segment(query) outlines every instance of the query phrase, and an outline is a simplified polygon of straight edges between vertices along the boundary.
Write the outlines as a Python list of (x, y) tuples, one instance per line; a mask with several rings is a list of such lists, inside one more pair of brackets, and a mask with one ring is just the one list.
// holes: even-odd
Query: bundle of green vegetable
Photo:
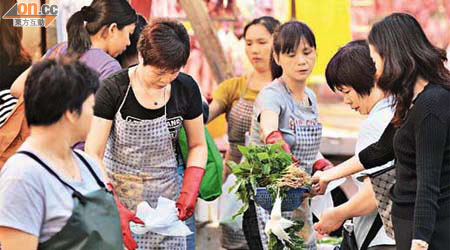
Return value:
[[(283, 199), (286, 195), (290, 188), (310, 187), (311, 183), (309, 175), (298, 168), (292, 160), (292, 156), (286, 152), (281, 148), (281, 144), (274, 144), (272, 145), (251, 145), (246, 147), (238, 146), (244, 157), (244, 161), (239, 164), (232, 162), (227, 162), (236, 178), (236, 184), (230, 188), (230, 192), (235, 189), (239, 198), (243, 203), (243, 205), (233, 218), (245, 212), (248, 208), (249, 200), (254, 198), (258, 187), (265, 187), (272, 197), (273, 203), (279, 198)], [(270, 232), (270, 238), (269, 249), (280, 249), (281, 246), (285, 245), (291, 249), (301, 249), (303, 244), (303, 240), (297, 233), (303, 226), (303, 221), (293, 221), (289, 228), (283, 226), (283, 232), (285, 228), (289, 237), (289, 242), (284, 241)]]

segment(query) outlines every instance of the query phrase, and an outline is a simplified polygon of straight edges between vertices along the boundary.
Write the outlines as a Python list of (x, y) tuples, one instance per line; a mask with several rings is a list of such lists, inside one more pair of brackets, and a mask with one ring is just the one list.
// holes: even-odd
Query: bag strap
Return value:
[[(74, 197), (78, 198), (83, 205), (86, 203), (86, 199), (83, 195), (70, 185), (64, 181), (46, 164), (37, 156), (34, 154), (28, 151), (20, 151), (16, 153), (19, 153), (24, 154), (28, 156), (37, 162), (52, 175), (60, 182), (65, 186), (69, 188), (73, 191), (72, 197)], [(82, 158), (79, 154), (75, 152), (78, 156), (80, 156), (82, 161), (82, 162), (87, 165), (89, 170), (93, 173), (93, 171), (90, 166), (84, 158)], [(97, 178), (95, 174), (94, 177), (97, 181)], [(103, 186), (104, 188), (104, 183)]]
[(100, 180), (100, 179), (92, 168), (91, 166), (85, 158), (79, 153), (75, 151), (73, 151), (80, 159), (83, 163), (88, 169), (91, 174), (94, 178), (99, 186), (103, 188), (107, 188), (106, 187), (103, 181)]
[(373, 173), (367, 175), (371, 178), (374, 178), (384, 174), (390, 171), (395, 168), (395, 164), (393, 165), (380, 170)]
[(377, 215), (366, 237), (360, 249), (363, 250), (367, 250), (369, 245), (375, 237), (379, 230), (382, 226), (382, 221), (380, 216), (377, 212)]

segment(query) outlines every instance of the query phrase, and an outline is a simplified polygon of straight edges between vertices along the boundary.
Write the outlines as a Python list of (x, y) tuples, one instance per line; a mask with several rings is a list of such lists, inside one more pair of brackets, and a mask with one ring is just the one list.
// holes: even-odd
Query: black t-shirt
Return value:
[(359, 153), (359, 159), (366, 169), (388, 162), (396, 157), (396, 185), (391, 189), (390, 197), (393, 202), (392, 215), (403, 219), (414, 220), (415, 224), (413, 239), (421, 239), (430, 242), (436, 217), (450, 217), (450, 211), (450, 91), (437, 84), (430, 82), (416, 98), (407, 114), (405, 122), (397, 130), (391, 123), (385, 130), (379, 141), (371, 145)]
[[(199, 88), (195, 80), (190, 76), (180, 72), (176, 79), (171, 82), (171, 89), (170, 98), (166, 105), (167, 118), (167, 122), (174, 146), (176, 146), (180, 129), (184, 120), (192, 120), (202, 114), (202, 100)], [(128, 71), (127, 68), (116, 73), (102, 81), (100, 89), (97, 91), (94, 109), (95, 116), (109, 120), (113, 120), (124, 98), (130, 82)], [(123, 119), (133, 121), (154, 119), (164, 115), (164, 106), (158, 109), (148, 109), (139, 104), (131, 86), (130, 90), (122, 107), (120, 113)]]

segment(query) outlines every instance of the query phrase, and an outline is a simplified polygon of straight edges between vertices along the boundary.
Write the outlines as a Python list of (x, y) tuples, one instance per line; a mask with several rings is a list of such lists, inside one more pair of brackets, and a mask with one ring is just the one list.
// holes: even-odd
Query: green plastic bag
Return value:
[[(200, 189), (199, 197), (206, 201), (210, 201), (214, 200), (219, 197), (222, 193), (222, 182), (223, 160), (221, 154), (216, 145), (207, 128), (205, 128), (205, 137), (207, 142), (208, 152), (208, 158), (205, 172)], [(188, 147), (186, 133), (183, 127), (179, 135), (179, 144), (184, 162), (187, 163), (188, 153)]]

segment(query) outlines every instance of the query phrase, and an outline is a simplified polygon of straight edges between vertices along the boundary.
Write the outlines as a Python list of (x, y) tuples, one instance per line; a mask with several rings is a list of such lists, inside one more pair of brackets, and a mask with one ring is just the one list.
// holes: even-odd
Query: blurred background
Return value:
[[(327, 62), (339, 47), (354, 39), (365, 39), (372, 24), (391, 12), (407, 12), (414, 15), (419, 21), (430, 39), (436, 46), (446, 49), (450, 55), (450, 0), (285, 0), (130, 0), (137, 11), (148, 19), (155, 17), (171, 17), (183, 22), (191, 36), (191, 56), (184, 70), (196, 79), (204, 96), (208, 99), (219, 82), (232, 76), (239, 76), (250, 70), (251, 66), (244, 52), (245, 44), (242, 35), (244, 25), (254, 18), (265, 15), (274, 16), (282, 22), (294, 19), (307, 23), (316, 35), (318, 51), (318, 59), (313, 75), (309, 80), (310, 87), (315, 91), (319, 98), (320, 108), (320, 118), (324, 126), (324, 136), (321, 150), (325, 154), (339, 159), (352, 154), (361, 116), (341, 103), (341, 98), (330, 91), (325, 82), (324, 73)], [(24, 29), (24, 43), (35, 59), (39, 59), (44, 52), (58, 42), (66, 40), (65, 25), (69, 16), (83, 6), (90, 4), (91, 0), (39, 0), (43, 3), (54, 3), (59, 5), (60, 12), (55, 23), (54, 21), (49, 28), (37, 28), (29, 27)], [(208, 126), (222, 151), (226, 149), (226, 120), (222, 117)], [(201, 15), (206, 11), (207, 15)]]

